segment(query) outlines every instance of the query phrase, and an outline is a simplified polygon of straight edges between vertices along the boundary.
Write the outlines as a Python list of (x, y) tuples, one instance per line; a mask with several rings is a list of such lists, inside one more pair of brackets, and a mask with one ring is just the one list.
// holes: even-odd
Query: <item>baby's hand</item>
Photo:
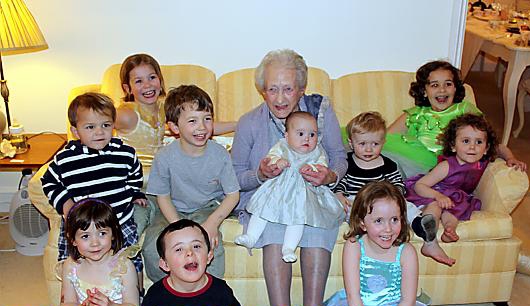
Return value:
[(147, 199), (141, 198), (134, 200), (133, 203), (138, 205), (142, 207), (147, 207)]
[(446, 196), (442, 195), (439, 196), (435, 198), (435, 199), (439, 207), (443, 209), (449, 209), (453, 207), (454, 205), (454, 204), (450, 198)]
[(506, 160), (506, 162), (507, 166), (512, 167), (513, 167), (518, 170), (525, 172), (527, 170), (527, 166), (525, 162), (519, 161), (518, 159), (514, 158), (510, 158)]
[(277, 165), (278, 169), (282, 170), (290, 166), (290, 164), (288, 160), (282, 158), (280, 159), (276, 162), (276, 167)]

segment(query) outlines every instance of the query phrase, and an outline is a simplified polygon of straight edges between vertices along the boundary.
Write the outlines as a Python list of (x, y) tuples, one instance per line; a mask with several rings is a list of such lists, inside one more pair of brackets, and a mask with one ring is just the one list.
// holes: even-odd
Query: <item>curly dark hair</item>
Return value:
[(401, 191), (387, 180), (371, 182), (362, 187), (356, 196), (353, 204), (349, 222), (350, 228), (348, 232), (343, 235), (344, 239), (346, 240), (367, 234), (361, 225), (366, 215), (371, 213), (373, 209), (373, 204), (378, 200), (383, 199), (387, 199), (394, 202), (398, 205), (400, 212), (401, 231), (392, 245), (397, 246), (409, 241), (410, 237), (409, 228), (407, 224), (406, 207), (406, 201)]
[(457, 155), (453, 150), (456, 140), (458, 130), (466, 126), (470, 126), (477, 130), (485, 132), (487, 136), (487, 145), (488, 149), (482, 159), (492, 161), (497, 157), (497, 149), (499, 142), (495, 132), (493, 128), (483, 115), (469, 113), (457, 117), (451, 120), (445, 129), (443, 133), (438, 136), (439, 140), (443, 147), (442, 154), (446, 156)]
[(456, 88), (456, 90), (453, 103), (461, 103), (465, 96), (465, 90), (463, 81), (461, 80), (460, 71), (447, 61), (432, 61), (425, 64), (418, 69), (416, 73), (416, 81), (411, 83), (409, 91), (409, 95), (414, 98), (416, 106), (430, 106), (430, 103), (425, 93), (425, 89), (429, 82), (428, 78), (431, 72), (438, 70), (446, 70), (451, 72), (453, 76), (453, 82)]

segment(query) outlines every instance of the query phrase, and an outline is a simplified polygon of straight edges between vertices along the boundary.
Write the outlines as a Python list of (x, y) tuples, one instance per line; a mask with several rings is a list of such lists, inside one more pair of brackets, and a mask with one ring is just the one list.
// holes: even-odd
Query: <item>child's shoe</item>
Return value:
[(423, 239), (427, 242), (430, 242), (436, 239), (436, 222), (432, 214), (427, 214), (425, 215), (416, 217), (412, 222), (411, 226), (415, 234)]

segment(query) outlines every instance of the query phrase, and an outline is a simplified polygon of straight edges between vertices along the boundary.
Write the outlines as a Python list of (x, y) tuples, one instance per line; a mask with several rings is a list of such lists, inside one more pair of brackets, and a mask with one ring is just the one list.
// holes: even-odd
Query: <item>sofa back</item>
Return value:
[[(345, 126), (353, 117), (362, 112), (369, 111), (377, 111), (381, 113), (388, 124), (391, 123), (403, 113), (403, 110), (414, 106), (414, 100), (409, 94), (410, 83), (415, 80), (415, 73), (411, 72), (393, 71), (372, 71), (370, 72), (361, 72), (349, 74), (332, 80), (332, 103), (341, 126)], [(467, 84), (465, 84), (466, 94), (466, 101), (476, 104), (474, 94), (472, 88)]]
[[(414, 79), (416, 73), (397, 71), (382, 71), (360, 72), (345, 75), (335, 79), (330, 79), (329, 75), (322, 69), (310, 67), (308, 71), (308, 84), (306, 90), (307, 94), (318, 93), (330, 97), (341, 126), (345, 126), (349, 120), (359, 113), (364, 111), (375, 110), (380, 112), (389, 125), (401, 114), (403, 110), (414, 106), (414, 100), (408, 93), (410, 84)], [(215, 112), (215, 120), (222, 121), (236, 121), (244, 114), (264, 101), (254, 84), (254, 68), (241, 69), (224, 74), (217, 79), (212, 71), (200, 65), (181, 65), (162, 65), (161, 69), (164, 78), (166, 91), (183, 84), (195, 84), (205, 90), (213, 100)], [(68, 102), (79, 94), (90, 91), (100, 92), (109, 95), (116, 103), (124, 97), (119, 76), (120, 64), (113, 64), (105, 71), (101, 84), (87, 85), (72, 89)], [(476, 104), (473, 89), (465, 83), (466, 93), (466, 101)], [(68, 128), (68, 135), (71, 140), (72, 136)]]

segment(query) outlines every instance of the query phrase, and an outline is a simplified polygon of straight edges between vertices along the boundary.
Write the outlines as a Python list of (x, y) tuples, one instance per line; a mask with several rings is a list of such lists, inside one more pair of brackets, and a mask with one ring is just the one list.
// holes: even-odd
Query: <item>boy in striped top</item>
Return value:
[[(353, 201), (359, 190), (369, 182), (385, 180), (397, 187), (405, 195), (405, 187), (400, 172), (396, 163), (380, 153), (385, 142), (386, 130), (386, 123), (379, 112), (364, 112), (353, 118), (347, 125), (348, 142), (352, 152), (347, 153), (348, 169), (346, 174), (333, 190), (346, 211), (348, 221)], [(425, 241), (422, 252), (425, 256), (431, 257), (439, 262), (446, 263), (448, 257), (436, 241), (436, 225), (433, 215), (422, 215), (420, 210), (413, 204), (407, 202), (407, 221), (411, 226), (415, 234)]]
[[(56, 154), (42, 178), (43, 190), (58, 213), (64, 216), (59, 236), (58, 245), (59, 252), (58, 260), (62, 261), (68, 257), (66, 240), (64, 228), (64, 221), (74, 204), (85, 198), (98, 198), (110, 204), (119, 221), (125, 239), (124, 247), (132, 245), (138, 242), (138, 237), (133, 217), (133, 203), (144, 206), (148, 203), (145, 196), (140, 190), (143, 184), (143, 175), (141, 165), (137, 158), (134, 148), (124, 144), (120, 139), (112, 137), (114, 123), (116, 116), (116, 110), (111, 99), (103, 94), (93, 93), (86, 93), (75, 98), (68, 107), (68, 118), (71, 125), (71, 132), (79, 139), (69, 141), (65, 148)], [(143, 267), (141, 256), (137, 255), (133, 260), (137, 272), (141, 272)]]

